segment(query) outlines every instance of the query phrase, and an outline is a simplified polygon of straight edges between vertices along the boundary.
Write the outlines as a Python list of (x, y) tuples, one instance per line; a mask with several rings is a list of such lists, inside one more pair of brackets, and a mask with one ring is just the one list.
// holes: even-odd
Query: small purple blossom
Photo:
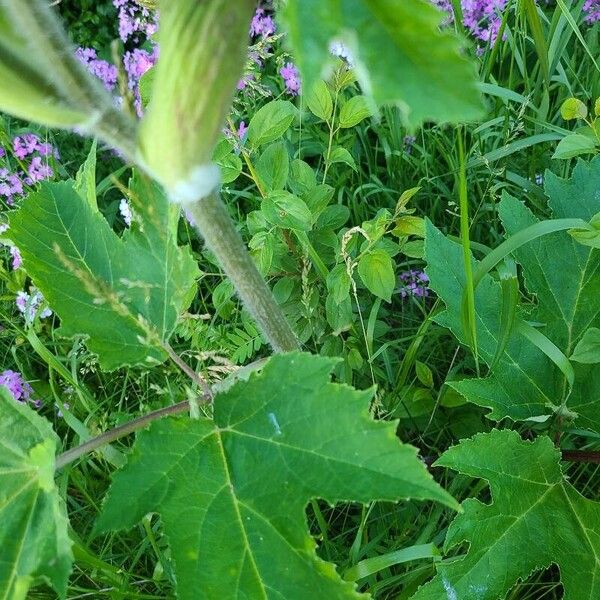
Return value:
[(276, 30), (275, 22), (271, 16), (266, 14), (264, 8), (258, 8), (256, 11), (251, 23), (250, 30), (250, 35), (253, 37), (259, 36), (267, 37), (274, 34)]
[(114, 90), (116, 86), (118, 78), (118, 71), (117, 67), (106, 61), (98, 58), (95, 50), (91, 48), (85, 48), (79, 47), (75, 52), (76, 57), (85, 65), (88, 71), (100, 80), (108, 91)]
[(584, 21), (589, 24), (593, 24), (600, 21), (600, 0), (586, 0), (583, 6), (583, 12), (585, 15)]
[(15, 197), (20, 197), (23, 193), (23, 182), (18, 174), (12, 173), (6, 168), (2, 168), (0, 171), (0, 195), (5, 198), (8, 205), (13, 205), (14, 203)]
[(10, 248), (10, 252), (12, 260), (12, 269), (15, 270), (19, 269), (22, 265), (22, 258), (19, 249), (15, 246), (11, 246)]
[(284, 80), (285, 86), (288, 93), (294, 96), (300, 92), (301, 86), (300, 74), (296, 66), (292, 63), (288, 61), (280, 70), (280, 74)]
[(38, 182), (50, 178), (54, 175), (53, 170), (49, 165), (42, 162), (42, 158), (38, 156), (33, 158), (30, 163), (28, 169), (28, 175), (31, 182), (32, 183)]
[(159, 48), (156, 44), (151, 52), (141, 49), (135, 49), (132, 51), (127, 51), (123, 57), (124, 67), (128, 77), (128, 85), (129, 89), (133, 90), (134, 96), (134, 101), (136, 112), (139, 117), (143, 117), (143, 110), (142, 101), (139, 88), (139, 82), (143, 75), (155, 64), (158, 59)]
[(249, 83), (251, 83), (254, 79), (254, 74), (250, 73), (246, 73), (248, 74), (243, 75), (241, 79), (238, 81), (237, 86), (236, 85), (238, 91), (241, 91), (245, 89)]
[[(61, 418), (65, 417), (59, 405), (55, 403), (55, 407), (57, 412), (57, 417)], [(70, 408), (70, 404), (64, 401), (63, 406), (64, 410), (69, 410)]]
[(411, 296), (421, 298), (430, 296), (430, 292), (428, 287), (429, 279), (427, 275), (421, 270), (409, 270), (401, 273), (399, 277), (400, 281), (400, 293), (403, 298)]
[[(463, 16), (463, 23), (466, 29), (469, 30), (474, 37), (484, 42), (493, 44), (496, 40), (502, 21), (502, 11), (506, 8), (507, 0), (461, 0), (461, 4)], [(450, 24), (454, 19), (454, 14), (452, 4), (449, 0), (429, 0), (435, 5), (448, 14), (448, 18), (444, 21), (444, 25)]]
[(30, 293), (23, 291), (18, 292), (15, 301), (16, 306), (19, 312), (24, 315), (25, 323), (29, 325), (33, 322), (37, 315), (41, 320), (52, 315), (52, 310), (45, 305), (45, 301), (41, 293), (33, 287)]
[(158, 27), (157, 14), (154, 14), (146, 8), (139, 5), (132, 0), (113, 0), (113, 5), (118, 9), (119, 29), (119, 33), (120, 37), (123, 42), (128, 42), (130, 39), (135, 42), (141, 42), (140, 37), (150, 38), (157, 31)]
[(36, 151), (39, 143), (39, 137), (34, 134), (26, 134), (22, 136), (16, 136), (13, 140), (13, 150), (15, 157), (21, 160)]
[(345, 44), (339, 41), (335, 41), (330, 44), (329, 50), (331, 54), (338, 57), (342, 59), (347, 63), (349, 67), (353, 67), (355, 63), (354, 58), (350, 51)]
[(17, 402), (24, 403), (30, 400), (33, 390), (28, 382), (24, 380), (23, 376), (18, 372), (10, 370), (4, 370), (0, 375), (0, 385), (4, 386), (10, 393)]

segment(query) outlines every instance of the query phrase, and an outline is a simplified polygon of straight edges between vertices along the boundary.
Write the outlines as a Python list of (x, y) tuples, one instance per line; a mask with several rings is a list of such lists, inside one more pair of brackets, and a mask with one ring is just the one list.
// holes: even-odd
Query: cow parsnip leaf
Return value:
[[(561, 371), (538, 347), (514, 329), (499, 362), (485, 378), (464, 380), (450, 384), (472, 402), (491, 409), (489, 417), (498, 420), (507, 417), (516, 420), (547, 416), (567, 398), (567, 407), (578, 415), (577, 426), (600, 431), (600, 371), (590, 364), (574, 364), (575, 382), (571, 391)], [(557, 232), (531, 241), (514, 252), (514, 256), (521, 266), (528, 292), (535, 295), (536, 305), (532, 311), (521, 309), (519, 317), (542, 325), (538, 330), (547, 337), (568, 357), (587, 330), (600, 324), (600, 252), (578, 243), (566, 232)], [(459, 340), (466, 344), (460, 316), (462, 294), (465, 280), (461, 247), (446, 238), (429, 223), (427, 229), (426, 256), (431, 286), (446, 304), (446, 310), (437, 320), (452, 331)], [(594, 159), (590, 164), (579, 161), (570, 180), (564, 180), (547, 171), (545, 187), (553, 217), (558, 218), (578, 217), (589, 221), (600, 209), (600, 160)], [(491, 365), (501, 331), (501, 287), (491, 276), (485, 276), (476, 290), (476, 315), (479, 353), (484, 362)], [(505, 194), (499, 206), (499, 212), (508, 235), (512, 235), (538, 221), (522, 202)]]
[(480, 95), (475, 86), (475, 68), (460, 52), (460, 39), (450, 31), (440, 31), (441, 12), (424, 0), (293, 0), (289, 0), (283, 9), (282, 16), (294, 54), (303, 76), (304, 84), (308, 90), (333, 60), (329, 51), (332, 42), (341, 40), (351, 51), (358, 78), (365, 93), (378, 104), (393, 103), (398, 105), (408, 126), (418, 126), (423, 120), (458, 121), (474, 119), (480, 116), (482, 107)]
[(174, 329), (178, 315), (184, 308), (185, 299), (197, 275), (197, 268), (189, 250), (177, 247), (176, 240), (177, 209), (169, 204), (158, 187), (137, 175), (131, 182), (130, 199), (136, 218), (132, 227), (120, 237), (112, 230), (93, 202), (85, 199), (74, 189), (73, 182), (43, 184), (38, 192), (30, 194), (21, 207), (10, 219), (11, 237), (21, 252), (26, 270), (61, 319), (60, 333), (66, 336), (81, 334), (88, 336), (87, 346), (99, 356), (101, 368), (109, 370), (123, 366), (161, 361), (166, 358), (163, 343)]
[(489, 482), (493, 502), (485, 504), (474, 498), (467, 499), (462, 505), (464, 510), (450, 525), (445, 544), (446, 551), (465, 541), (471, 544), (465, 557), (454, 562), (440, 564), (437, 576), (418, 591), (411, 600), (438, 600), (459, 599), (496, 600), (504, 597), (515, 583), (526, 578), (533, 572), (554, 564), (559, 565), (565, 600), (594, 600), (600, 597), (600, 503), (586, 499), (564, 479), (560, 466), (560, 454), (548, 437), (541, 437), (533, 442), (523, 441), (516, 432), (495, 430), (490, 433), (478, 435), (449, 449), (434, 465), (448, 467), (470, 476), (483, 478)]
[(29, 588), (35, 581), (42, 579), (50, 584), (61, 597), (65, 597), (68, 579), (73, 559), (67, 531), (68, 524), (65, 507), (58, 494), (54, 481), (55, 451), (58, 439), (47, 422), (28, 407), (15, 401), (4, 386), (0, 387), (0, 600), (25, 600)]
[(178, 583), (177, 594), (181, 600), (252, 598), (297, 600), (365, 597), (355, 592), (353, 584), (341, 580), (333, 566), (316, 557), (315, 544), (307, 530), (305, 507), (310, 498), (324, 498), (327, 502), (414, 499), (432, 499), (454, 507), (454, 500), (432, 480), (411, 446), (400, 444), (395, 435), (395, 424), (373, 421), (368, 413), (372, 390), (359, 391), (329, 381), (336, 360), (301, 353), (273, 356), (261, 371), (214, 398), (214, 421), (206, 419), (172, 418), (157, 422), (139, 435), (127, 467), (116, 473), (96, 529), (101, 530), (130, 528), (149, 511), (159, 512), (170, 543)]

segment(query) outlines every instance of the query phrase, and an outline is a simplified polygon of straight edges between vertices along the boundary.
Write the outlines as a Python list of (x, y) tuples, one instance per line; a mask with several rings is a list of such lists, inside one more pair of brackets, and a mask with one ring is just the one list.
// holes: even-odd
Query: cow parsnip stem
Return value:
[(297, 351), (299, 343), (283, 313), (267, 284), (258, 270), (231, 218), (218, 192), (213, 192), (208, 196), (186, 206), (186, 210), (189, 212), (208, 247), (215, 255), (224, 271), (232, 282), (245, 306), (259, 326), (276, 352)]

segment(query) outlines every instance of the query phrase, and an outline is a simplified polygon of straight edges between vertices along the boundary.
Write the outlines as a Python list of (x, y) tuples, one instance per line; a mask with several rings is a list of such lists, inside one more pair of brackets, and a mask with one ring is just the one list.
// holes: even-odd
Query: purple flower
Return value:
[(13, 140), (13, 152), (16, 157), (21, 160), (34, 152), (37, 148), (39, 141), (39, 137), (34, 134), (26, 134), (22, 136), (16, 136)]
[(12, 259), (12, 269), (15, 270), (19, 269), (22, 265), (22, 258), (20, 254), (19, 249), (15, 246), (11, 246), (10, 248), (10, 252)]
[(6, 156), (6, 151), (3, 146), (0, 145), (0, 158), (2, 158)]
[(288, 92), (289, 93), (294, 96), (300, 92), (301, 82), (299, 72), (296, 66), (292, 63), (288, 62), (280, 69), (280, 73), (284, 80), (285, 85)]
[(116, 87), (118, 76), (118, 68), (106, 61), (98, 58), (95, 50), (90, 48), (83, 48), (81, 47), (76, 50), (75, 55), (86, 67), (90, 73), (100, 79), (108, 91), (112, 91)]
[(0, 385), (4, 386), (10, 393), (16, 401), (23, 403), (28, 401), (33, 393), (33, 390), (27, 381), (26, 382), (20, 373), (10, 370), (5, 370), (0, 375)]
[(36, 316), (42, 319), (46, 318), (52, 315), (52, 311), (45, 305), (45, 300), (40, 292), (32, 287), (30, 295), (28, 292), (22, 291), (18, 292), (15, 301), (16, 306), (20, 313), (24, 315), (25, 323), (29, 325), (33, 322)]
[[(57, 417), (62, 418), (64, 417), (63, 413), (59, 405), (55, 403), (55, 407), (57, 412)], [(63, 405), (64, 409), (66, 410), (70, 409), (70, 404), (66, 402), (64, 402)]]
[(250, 34), (252, 37), (259, 36), (267, 37), (274, 34), (276, 30), (275, 22), (271, 16), (265, 14), (265, 10), (259, 7), (256, 11), (251, 23), (250, 30)]
[(254, 75), (251, 73), (247, 73), (238, 81), (237, 86), (237, 90), (240, 91), (246, 88), (247, 85), (254, 79)]
[(21, 196), (23, 193), (23, 183), (18, 174), (10, 173), (8, 169), (4, 168), (0, 170), (0, 195), (5, 197), (7, 204), (14, 205), (14, 196)]
[(139, 5), (132, 0), (113, 0), (113, 4), (119, 11), (118, 15), (119, 23), (119, 34), (123, 42), (131, 40), (135, 42), (140, 42), (140, 36), (151, 37), (157, 30), (157, 15), (152, 13), (146, 8)]
[(400, 293), (403, 298), (411, 296), (421, 298), (428, 297), (430, 293), (428, 287), (429, 279), (426, 273), (421, 270), (409, 270), (401, 273), (399, 277), (400, 281)]
[(600, 20), (600, 0), (586, 0), (583, 6), (583, 11), (585, 14), (585, 23), (592, 24)]
[(32, 183), (38, 182), (52, 177), (54, 173), (52, 168), (47, 164), (43, 163), (41, 157), (34, 157), (31, 162), (28, 168), (28, 172), (29, 178)]
[(333, 41), (330, 45), (329, 49), (331, 54), (338, 57), (342, 59), (346, 62), (348, 66), (352, 68), (354, 65), (354, 58), (349, 49), (342, 42), (338, 41)]
[(156, 62), (158, 58), (158, 46), (154, 46), (152, 53), (142, 49), (136, 49), (126, 52), (123, 59), (125, 70), (128, 76), (128, 88), (134, 91), (136, 113), (139, 117), (143, 116), (143, 110), (142, 101), (139, 89), (139, 83), (141, 78)]
[(238, 131), (237, 134), (240, 140), (244, 138), (247, 132), (248, 128), (245, 123), (244, 121), (241, 121), (239, 125)]
[[(461, 0), (461, 4), (463, 15), (463, 24), (471, 33), (476, 38), (484, 42), (495, 43), (502, 21), (502, 11), (506, 8), (507, 0)], [(444, 24), (450, 24), (454, 19), (452, 4), (449, 0), (429, 0), (435, 5), (449, 15)]]
[(53, 147), (52, 144), (48, 143), (39, 143), (37, 147), (37, 151), (40, 155), (41, 156), (49, 156), (56, 152)]

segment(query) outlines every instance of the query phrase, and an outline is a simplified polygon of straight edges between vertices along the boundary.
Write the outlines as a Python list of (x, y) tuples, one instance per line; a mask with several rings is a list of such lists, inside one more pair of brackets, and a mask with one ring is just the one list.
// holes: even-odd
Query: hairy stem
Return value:
[(65, 105), (84, 112), (88, 121), (77, 124), (82, 132), (98, 134), (104, 141), (121, 152), (128, 160), (134, 160), (137, 153), (136, 146), (136, 121), (115, 106), (113, 99), (95, 78), (91, 76), (76, 57), (74, 50), (54, 13), (44, 0), (4, 0), (4, 5), (13, 28), (17, 33), (25, 32), (29, 50), (39, 65), (39, 71), (45, 79), (44, 85), (60, 96)]
[[(158, 419), (168, 416), (183, 413), (189, 410), (190, 403), (186, 400), (177, 404), (157, 410), (132, 420), (122, 425), (112, 429), (88, 441), (57, 456), (55, 465), (55, 469), (58, 470), (73, 462), (79, 458), (101, 447), (147, 426), (152, 422)], [(207, 402), (211, 399), (205, 395), (200, 398), (201, 402)]]
[(218, 193), (214, 193), (188, 206), (187, 209), (210, 250), (214, 253), (224, 271), (235, 287), (246, 308), (255, 320), (276, 352), (292, 351), (299, 349), (299, 343), (267, 284), (259, 272)]

